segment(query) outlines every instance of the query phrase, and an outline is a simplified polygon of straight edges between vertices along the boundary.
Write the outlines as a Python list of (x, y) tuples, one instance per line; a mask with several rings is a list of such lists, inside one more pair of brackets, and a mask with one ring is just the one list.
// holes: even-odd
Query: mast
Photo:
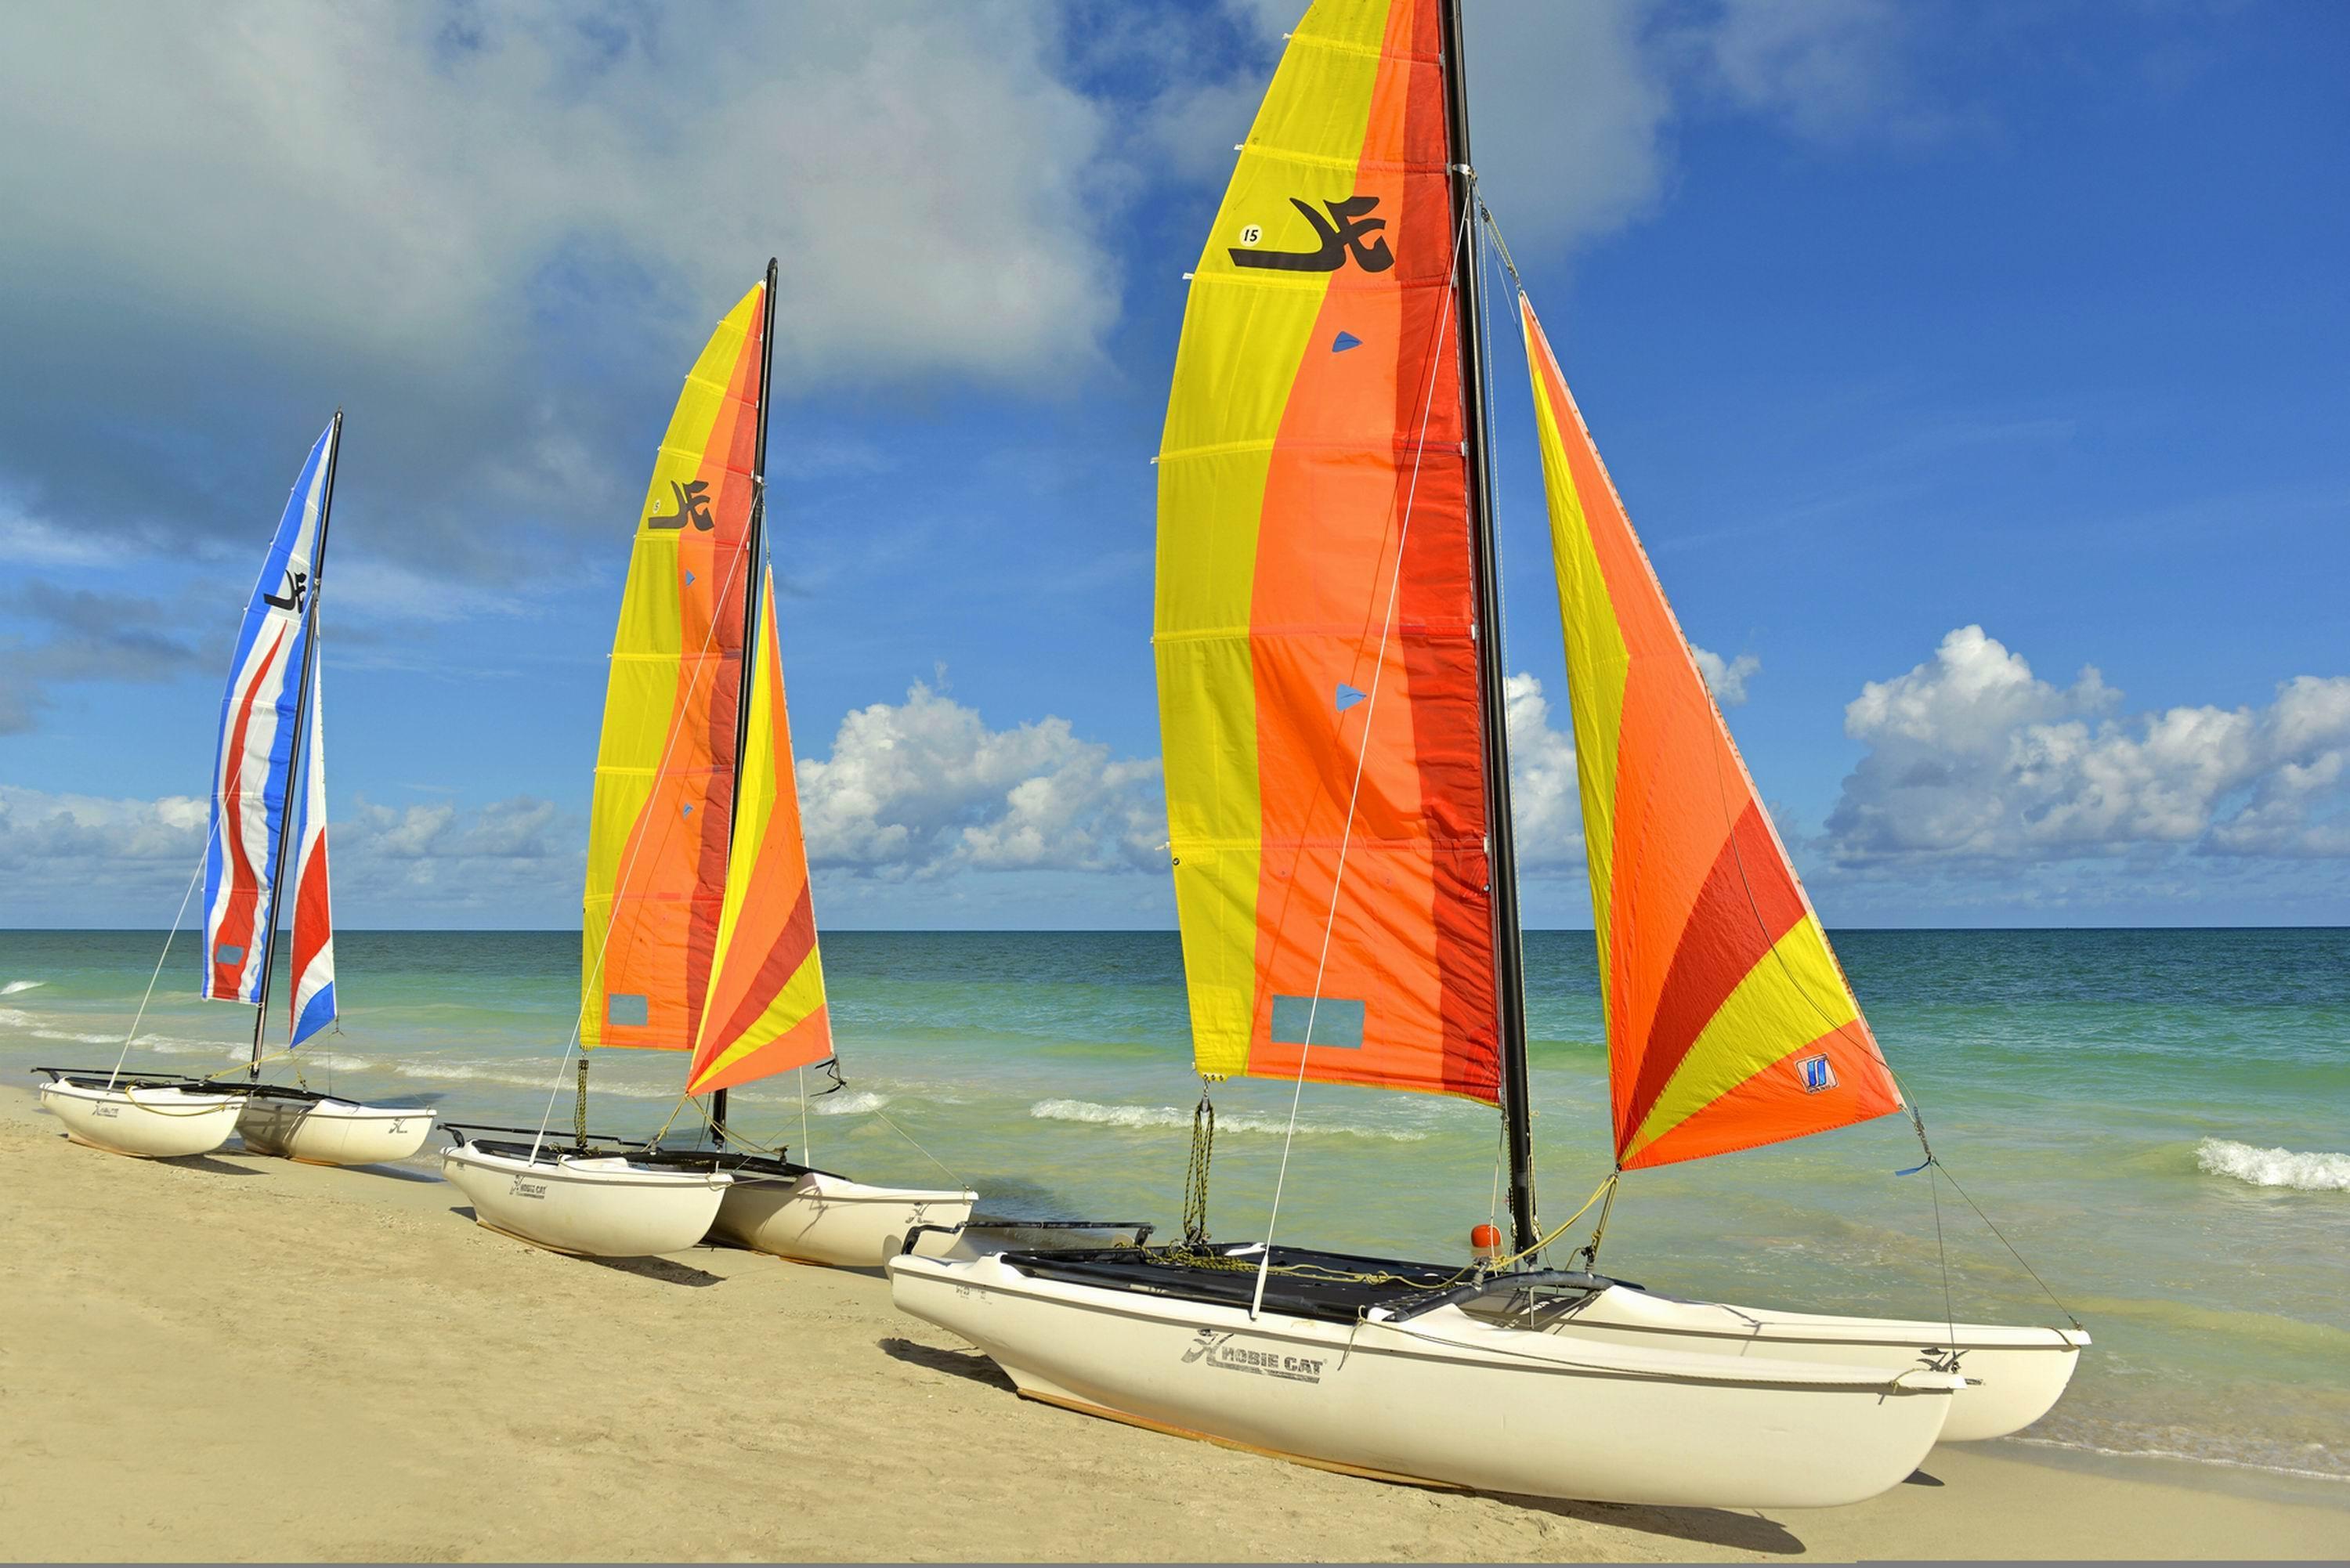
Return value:
[(1467, 406), (1462, 445), (1470, 471), (1470, 521), (1477, 561), (1476, 624), (1482, 722), (1503, 1106), (1510, 1176), (1509, 1206), (1515, 1252), (1529, 1251), (1540, 1238), (1535, 1218), (1523, 960), (1506, 729), (1506, 673), (1500, 626), (1500, 592), (1490, 455), (1486, 442), (1490, 388), (1480, 328), (1484, 317), (1482, 268), (1478, 260), (1462, 22), (1459, 0), (1437, 0), (1441, 27), (1454, 234), (1471, 235), (1460, 284), (1461, 318), (1457, 335)]
[[(753, 476), (754, 489), (746, 551), (754, 575), (743, 587), (743, 628), (739, 666), (739, 697), (729, 824), (730, 864), (734, 823), (738, 817), (744, 744), (752, 702), (764, 556), (764, 477), (767, 444), (773, 331), (779, 259), (771, 256), (766, 271), (763, 302), (764, 315)], [(729, 1093), (723, 1087), (712, 1092), (711, 1116), (713, 1143), (723, 1148)]]
[(287, 856), (296, 806), (294, 784), (304, 760), (304, 734), (308, 711), (308, 693), (317, 656), (317, 610), (343, 413), (339, 407), (333, 417), (317, 538), (313, 549), (307, 600), (303, 609), (306, 624), (303, 665), (298, 683), (276, 847), (276, 874), (272, 877), (266, 919), (263, 927), (264, 951), (248, 1079), (259, 1081), (274, 960), (280, 894), (288, 873)]

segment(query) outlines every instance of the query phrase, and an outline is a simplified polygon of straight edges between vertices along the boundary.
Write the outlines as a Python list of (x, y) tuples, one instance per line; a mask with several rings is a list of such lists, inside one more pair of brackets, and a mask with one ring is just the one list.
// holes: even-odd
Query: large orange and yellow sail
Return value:
[(832, 1054), (831, 1032), (811, 898), (808, 867), (795, 786), (771, 575), (763, 582), (758, 642), (744, 738), (733, 838), (710, 982), (690, 1068), (686, 1091), (697, 1095), (823, 1060)]
[(1155, 640), (1175, 882), (1198, 1069), (1222, 1075), (1309, 1077), (1496, 1099), (1498, 1022), (1461, 377), (1456, 269), (1464, 248), (1453, 224), (1439, 19), (1434, 0), (1319, 0), (1299, 22), (1250, 133), (1192, 280), (1159, 462), (1159, 518)]
[(764, 284), (754, 287), (716, 327), (688, 378), (660, 450), (638, 528), (611, 658), (593, 800), (584, 905), (582, 1044), (688, 1050), (697, 1040), (716, 940), (731, 828), (751, 522), (766, 315)]
[(1615, 491), (1532, 308), (1520, 296), (1558, 581), (1610, 1066), (1617, 1163), (1627, 1169), (1720, 1154), (1843, 1127), (1899, 1109), (1902, 1099)]

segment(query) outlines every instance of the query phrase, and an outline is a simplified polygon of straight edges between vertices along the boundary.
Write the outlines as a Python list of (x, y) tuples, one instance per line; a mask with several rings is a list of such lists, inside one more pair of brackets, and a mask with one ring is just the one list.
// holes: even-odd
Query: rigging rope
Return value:
[(1192, 1252), (1204, 1252), (1209, 1240), (1207, 1222), (1209, 1175), (1214, 1139), (1215, 1115), (1206, 1078), (1202, 1079), (1202, 1094), (1195, 1109), (1190, 1160), (1186, 1177), (1182, 1215), (1183, 1233), (1181, 1250)]
[(134, 1040), (177, 932), (184, 918), (184, 913), (209, 857), (209, 844), (206, 850), (199, 855), (195, 867), (156, 965), (117, 1061), (109, 1074), (106, 1088), (111, 1090)]
[[(1426, 451), (1426, 440), (1446, 337), (1454, 316), (1448, 296), (1448, 306), (1438, 314), (1409, 483), (1405, 494), (1383, 619), (1364, 706), (1364, 721), (1334, 873), (1333, 884), (1293, 1089), (1293, 1097), (1266, 1232), (1264, 1266), (1260, 1268), (1250, 1311), (1252, 1322), (1260, 1313), (1305, 1075), (1344, 881), (1347, 861), (1382, 682), (1386, 649), (1395, 624), (1404, 556)], [(1470, 231), (1471, 213), (1465, 205), (1457, 230), (1449, 276), (1458, 278), (1463, 247)]]

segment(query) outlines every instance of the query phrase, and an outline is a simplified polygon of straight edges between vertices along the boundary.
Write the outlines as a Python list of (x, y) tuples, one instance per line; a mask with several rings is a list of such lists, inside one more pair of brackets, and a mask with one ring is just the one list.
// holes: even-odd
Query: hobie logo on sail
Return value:
[(660, 529), (681, 529), (689, 523), (699, 531), (711, 531), (714, 526), (707, 482), (697, 480), (686, 483), (671, 482), (674, 498), (674, 513), (666, 515), (656, 509), (646, 520), (646, 527)]
[(297, 613), (301, 612), (308, 584), (307, 574), (289, 567), (286, 569), (284, 585), (286, 591), (284, 596), (265, 593), (262, 597), (269, 605)]
[(1337, 271), (1350, 256), (1362, 270), (1376, 274), (1390, 269), (1394, 264), (1393, 253), (1380, 233), (1386, 226), (1386, 219), (1371, 216), (1381, 198), (1376, 196), (1356, 196), (1322, 203), (1328, 216), (1303, 199), (1291, 198), (1291, 203), (1305, 217), (1320, 243), (1312, 252), (1287, 252), (1251, 248), (1263, 236), (1260, 225), (1249, 224), (1242, 232), (1243, 246), (1229, 248), (1230, 259), (1239, 267), (1318, 273)]
[(1824, 1054), (1805, 1058), (1796, 1063), (1804, 1092), (1808, 1094), (1823, 1092), (1835, 1087), (1837, 1082), (1828, 1058)]

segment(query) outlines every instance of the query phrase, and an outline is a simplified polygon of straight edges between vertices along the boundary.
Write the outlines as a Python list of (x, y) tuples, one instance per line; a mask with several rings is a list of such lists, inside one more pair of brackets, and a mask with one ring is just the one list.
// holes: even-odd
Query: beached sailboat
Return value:
[(52, 1068), (42, 1098), (78, 1140), (125, 1153), (161, 1158), (208, 1152), (239, 1133), (247, 1150), (324, 1164), (361, 1164), (404, 1158), (420, 1150), (434, 1122), (432, 1109), (412, 1105), (370, 1105), (300, 1085), (265, 1082), (276, 928), (292, 866), (292, 981), (285, 985), (287, 1057), (337, 1017), (333, 933), (328, 861), (318, 614), (342, 416), (338, 411), (305, 462), (247, 606), (223, 702), (205, 859), (201, 996), (255, 1008), (254, 1037), (245, 1082), (231, 1087), (172, 1074)]
[[(1161, 452), (1156, 644), (1175, 881), (1197, 1064), (1206, 1083), (1236, 1075), (1453, 1095), (1502, 1110), (1514, 1241), (1466, 1268), (1206, 1240), (1203, 1189), (1187, 1194), (1187, 1237), (1172, 1246), (893, 1259), (896, 1303), (977, 1344), (1030, 1397), (1142, 1425), (1386, 1478), (1623, 1502), (1797, 1507), (1858, 1501), (1901, 1480), (1958, 1417), (1979, 1357), (2012, 1351), (2068, 1372), (2077, 1345), (2061, 1334), (1767, 1314), (1670, 1301), (1584, 1270), (1544, 1269), (1536, 1216), (1489, 461), (1481, 213), (1471, 166), (1455, 0), (1317, 0), (1290, 38), (1192, 280)], [(1556, 459), (1564, 386), (1542, 410), (1609, 1017), (1623, 1168), (1751, 1147), (1891, 1113), (1902, 1102), (1682, 642), (1625, 525), (1602, 538), (1607, 574), (1587, 570), (1587, 474)], [(2033, 1391), (1985, 1424), (2002, 1425), (2064, 1379), (2015, 1376)]]
[[(453, 1127), (443, 1171), (473, 1201), (481, 1223), (555, 1250), (604, 1257), (673, 1251), (712, 1238), (803, 1262), (874, 1268), (918, 1226), (959, 1226), (976, 1199), (972, 1191), (874, 1187), (747, 1147), (726, 1115), (730, 1088), (834, 1061), (833, 1043), (793, 767), (773, 589), (764, 557), (764, 453), (775, 265), (717, 327), (689, 377), (660, 451), (635, 544), (610, 668), (593, 806), (584, 906), (577, 1106), (569, 1139), (531, 1129)], [(681, 1103), (706, 1094), (708, 1146), (675, 1148), (588, 1134), (587, 1053), (601, 1047), (691, 1052)]]

